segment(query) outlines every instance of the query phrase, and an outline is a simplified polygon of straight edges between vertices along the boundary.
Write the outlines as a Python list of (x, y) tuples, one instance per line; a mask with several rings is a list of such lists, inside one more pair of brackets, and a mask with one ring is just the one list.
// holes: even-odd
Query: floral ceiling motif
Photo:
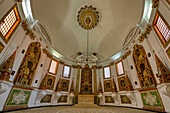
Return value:
[(77, 20), (79, 24), (83, 29), (88, 30), (89, 30), (95, 27), (95, 25), (96, 27), (99, 21), (99, 13), (96, 8), (95, 8), (90, 5), (89, 8), (86, 4), (83, 8), (82, 6), (78, 12), (77, 19)]

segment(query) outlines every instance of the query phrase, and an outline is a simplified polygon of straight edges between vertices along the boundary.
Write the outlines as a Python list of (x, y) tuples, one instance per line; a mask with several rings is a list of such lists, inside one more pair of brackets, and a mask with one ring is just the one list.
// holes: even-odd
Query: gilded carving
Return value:
[(152, 0), (152, 8), (157, 8), (159, 5), (159, 0)]
[(155, 53), (155, 55), (157, 68), (158, 76), (161, 84), (164, 83), (170, 83), (170, 72), (167, 68), (158, 57)]
[(99, 12), (95, 9), (97, 8), (95, 8), (90, 5), (89, 8), (86, 4), (85, 7), (81, 7), (80, 11), (78, 11), (77, 20), (79, 24), (83, 29), (88, 30), (92, 29), (93, 28), (98, 24), (99, 20)]
[(146, 54), (144, 49), (143, 46), (139, 45), (135, 45), (133, 49), (134, 49), (133, 54), (133, 59), (136, 69), (140, 83), (142, 88), (152, 87), (156, 85), (155, 80), (153, 76), (154, 76), (153, 72), (149, 63), (149, 61)]
[(130, 49), (129, 51), (125, 53), (122, 57), (123, 60), (127, 58), (131, 53)]
[(10, 75), (12, 72), (14, 60), (15, 59), (16, 51), (0, 66), (0, 72), (1, 72), (0, 76), (0, 80), (4, 80), (8, 81), (10, 77)]
[(117, 90), (116, 86), (114, 82), (114, 79), (113, 81), (111, 80), (105, 80), (104, 83), (104, 92), (117, 92)]
[(29, 46), (25, 55), (23, 59), (16, 75), (16, 78), (15, 83), (19, 85), (30, 86), (31, 86), (32, 81), (35, 74), (36, 69), (40, 59), (41, 54), (41, 50), (40, 46), (41, 46), (39, 42), (32, 42)]
[(92, 91), (92, 70), (90, 69), (88, 64), (87, 63), (83, 69), (82, 68), (81, 77), (81, 90), (80, 88), (81, 92), (82, 93), (91, 93)]
[(126, 76), (119, 78), (118, 77), (119, 90), (120, 91), (132, 91), (133, 89), (131, 82), (128, 77), (127, 74)]

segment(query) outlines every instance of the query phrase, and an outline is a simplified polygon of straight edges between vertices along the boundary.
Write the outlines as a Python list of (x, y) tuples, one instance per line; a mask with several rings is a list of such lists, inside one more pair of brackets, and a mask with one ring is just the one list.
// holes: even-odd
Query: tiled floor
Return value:
[[(119, 107), (103, 106), (57, 106), (55, 107), (44, 107), (38, 108), (28, 109), (24, 110), (12, 111), (12, 113), (154, 113), (152, 112), (142, 110), (127, 108)], [(10, 111), (9, 113), (11, 113)]]

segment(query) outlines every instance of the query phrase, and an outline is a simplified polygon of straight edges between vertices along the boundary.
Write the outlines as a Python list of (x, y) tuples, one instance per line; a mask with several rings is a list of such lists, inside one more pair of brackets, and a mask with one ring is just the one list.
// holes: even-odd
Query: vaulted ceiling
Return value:
[(131, 28), (140, 22), (143, 14), (144, 4), (144, 0), (31, 0), (32, 11), (34, 19), (36, 19), (44, 26), (51, 38), (54, 49), (63, 55), (69, 58), (75, 58), (78, 52), (86, 52), (87, 31), (80, 26), (77, 21), (77, 14), (81, 7), (92, 5), (94, 7), (100, 12), (100, 21), (98, 25), (93, 29), (89, 31), (89, 52), (96, 52), (99, 59), (105, 59), (110, 57), (120, 50), (123, 45), (126, 36)]

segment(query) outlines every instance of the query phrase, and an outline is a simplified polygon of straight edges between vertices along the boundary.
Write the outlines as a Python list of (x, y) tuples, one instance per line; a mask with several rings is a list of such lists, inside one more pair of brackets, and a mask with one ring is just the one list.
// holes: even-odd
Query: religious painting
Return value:
[(118, 78), (119, 90), (120, 91), (126, 91), (126, 80), (125, 75), (124, 77)]
[(133, 88), (130, 80), (129, 79), (128, 75), (118, 78), (119, 90), (120, 91), (133, 91)]
[(5, 110), (19, 109), (23, 108), (27, 108), (27, 105), (31, 94), (31, 90), (21, 89), (17, 88), (13, 88), (11, 92), (12, 93), (10, 93), (5, 106)]
[(158, 72), (157, 76), (159, 77), (159, 80), (161, 84), (164, 83), (170, 83), (170, 71), (168, 69), (159, 58), (155, 53), (156, 64), (157, 66), (157, 72)]
[(1, 53), (5, 46), (0, 42), (0, 53)]
[(47, 94), (41, 99), (40, 103), (51, 103), (51, 100), (52, 94)]
[(114, 103), (114, 100), (112, 96), (105, 96), (105, 103)]
[(16, 50), (2, 65), (1, 63), (0, 70), (1, 74), (0, 75), (0, 80), (7, 80), (7, 82), (10, 78), (11, 73), (12, 74), (13, 65), (16, 53)]
[(155, 87), (156, 83), (153, 72), (148, 59), (145, 51), (142, 45), (137, 45), (137, 44), (132, 48), (134, 49), (133, 54), (133, 59), (136, 69), (140, 83), (141, 87), (144, 88)]
[(69, 80), (62, 79), (62, 81), (61, 86), (62, 84), (61, 88), (62, 86), (61, 90), (64, 91), (68, 92), (69, 86)]
[(146, 109), (158, 111), (164, 112), (164, 108), (160, 97), (158, 91), (155, 89), (151, 90), (141, 91), (141, 95), (144, 106), (143, 108)]
[(53, 90), (56, 77), (55, 77), (51, 75), (49, 75), (47, 81), (47, 89), (49, 89)]
[(112, 92), (112, 81), (110, 80), (105, 80), (104, 83), (104, 92)]
[(58, 103), (67, 103), (67, 95), (60, 95), (62, 96), (58, 99)]
[(28, 87), (31, 86), (32, 82), (33, 79), (35, 74), (36, 70), (37, 67), (40, 59), (41, 54), (41, 50), (40, 46), (41, 46), (39, 42), (32, 42), (29, 46), (25, 55), (23, 59), (16, 75), (15, 82), (16, 86), (17, 85)]
[(130, 99), (125, 95), (120, 95), (122, 105), (123, 104), (131, 104), (132, 103)]
[(91, 93), (92, 91), (92, 70), (90, 69), (88, 63), (87, 65), (86, 63), (85, 68), (82, 69), (81, 76), (81, 90), (80, 88), (81, 93)]

